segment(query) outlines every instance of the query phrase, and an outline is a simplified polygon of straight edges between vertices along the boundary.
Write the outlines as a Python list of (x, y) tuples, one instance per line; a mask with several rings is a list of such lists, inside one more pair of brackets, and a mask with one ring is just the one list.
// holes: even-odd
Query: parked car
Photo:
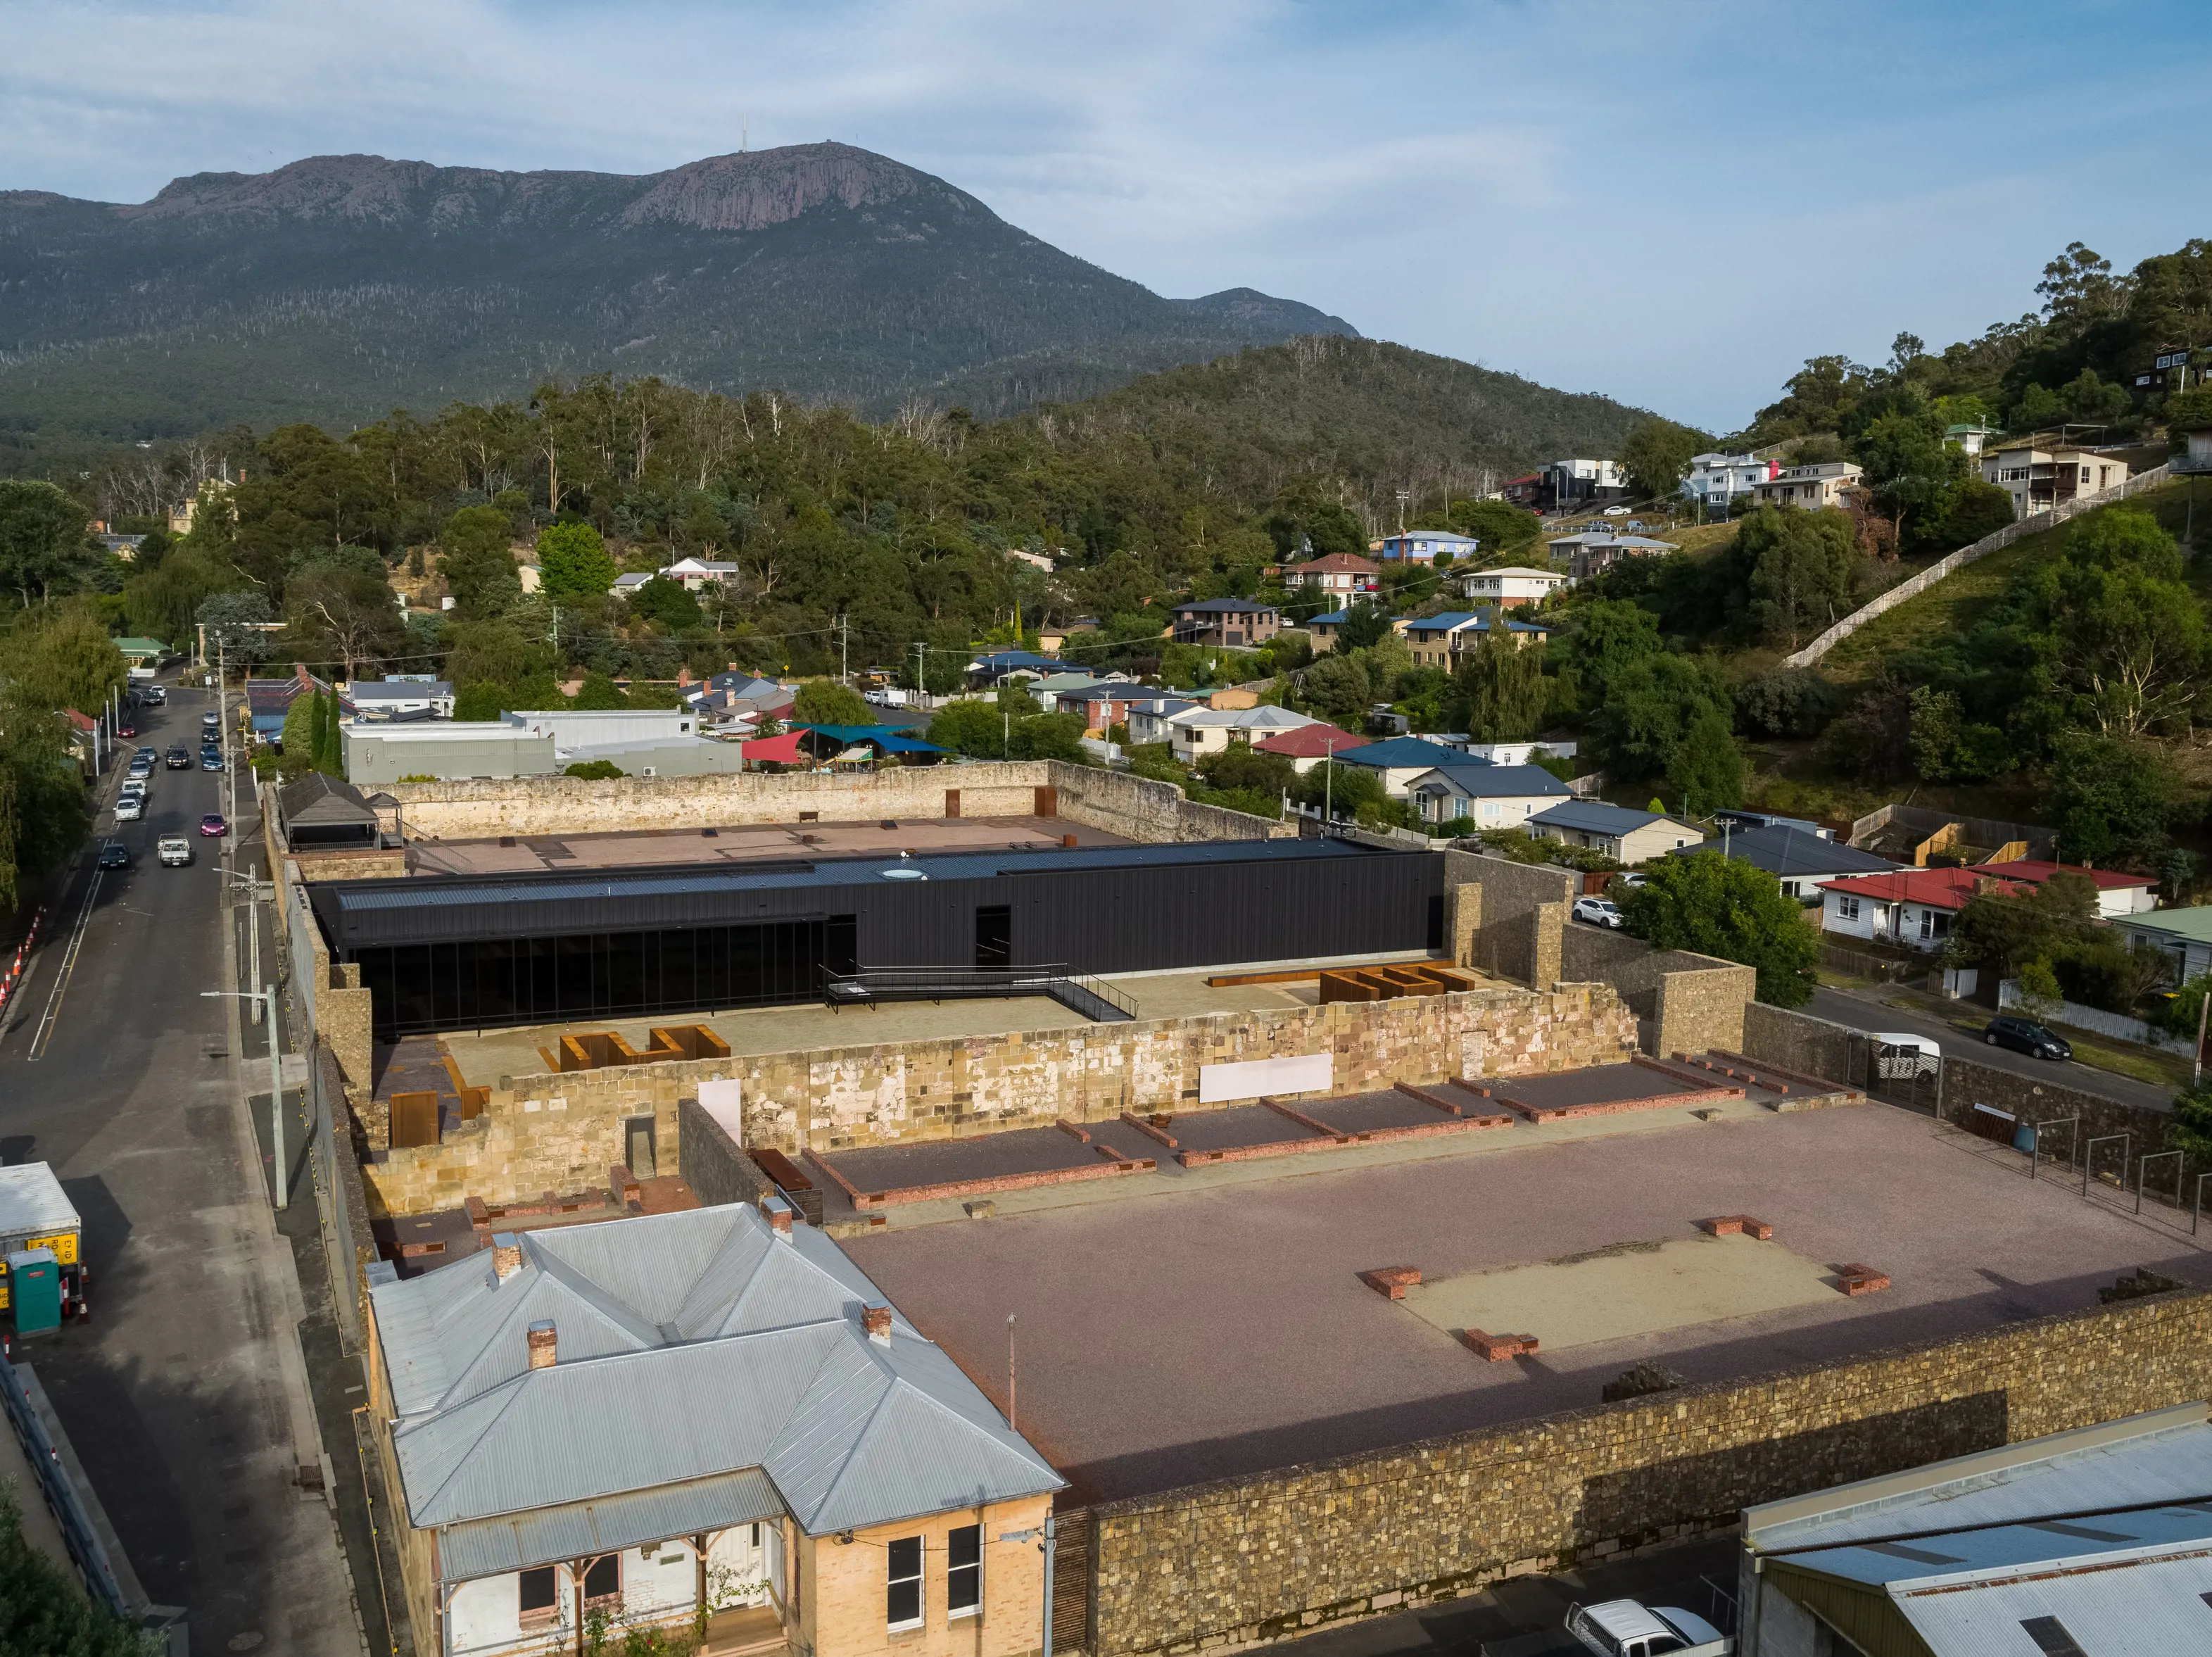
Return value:
[(170, 747), (164, 757), (166, 766), (171, 769), (191, 769), (192, 763), (191, 751), (180, 744)]
[(1565, 1622), (1567, 1631), (1595, 1657), (1729, 1657), (1735, 1642), (1703, 1617), (1673, 1606), (1646, 1607), (1637, 1600), (1620, 1599), (1589, 1606), (1571, 1605)]
[(134, 758), (128, 768), (126, 775), (130, 779), (143, 779), (150, 776), (155, 765), (152, 760), (143, 758)]
[(228, 833), (228, 825), (222, 815), (217, 813), (210, 813), (202, 817), (199, 825), (199, 833), (203, 836), (220, 837)]
[(1630, 515), (1632, 509), (1620, 505), (1613, 505), (1602, 508), (1602, 515), (1608, 517), (1624, 517)]
[(2001, 1014), (1990, 1020), (1983, 1034), (1987, 1045), (2005, 1047), (2043, 1059), (2062, 1061), (2072, 1058), (2071, 1045), (2040, 1023), (2012, 1015)]
[(110, 838), (102, 844), (98, 856), (97, 865), (100, 869), (123, 869), (131, 867), (131, 857), (127, 849), (120, 840)]
[(137, 734), (135, 724), (126, 720), (117, 726), (116, 735), (121, 739), (134, 739)]
[(162, 837), (158, 843), (157, 852), (161, 863), (165, 866), (189, 866), (196, 860), (191, 841), (182, 836)]
[(118, 792), (118, 798), (129, 798), (135, 797), (143, 799), (150, 795), (150, 777), (144, 775), (134, 775), (123, 783)]
[(219, 749), (207, 748), (202, 750), (200, 756), (200, 769), (204, 771), (222, 771), (224, 768), (222, 756)]
[(1581, 897), (1574, 901), (1571, 911), (1572, 919), (1610, 929), (1619, 929), (1624, 925), (1624, 917), (1618, 906), (1610, 900), (1601, 897)]
[(148, 684), (139, 687), (137, 693), (146, 704), (158, 706), (166, 704), (166, 688), (157, 684)]
[(204, 711), (201, 722), (204, 730), (213, 732), (220, 729), (222, 722), (220, 713), (213, 708)]
[(1878, 1074), (1884, 1079), (1896, 1081), (1917, 1081), (1921, 1077), (1938, 1075), (1942, 1059), (1939, 1043), (1933, 1039), (1911, 1033), (1869, 1033), (1876, 1046), (1875, 1059)]
[(125, 795), (118, 799), (114, 809), (114, 817), (118, 822), (139, 820), (143, 815), (146, 803), (143, 795)]

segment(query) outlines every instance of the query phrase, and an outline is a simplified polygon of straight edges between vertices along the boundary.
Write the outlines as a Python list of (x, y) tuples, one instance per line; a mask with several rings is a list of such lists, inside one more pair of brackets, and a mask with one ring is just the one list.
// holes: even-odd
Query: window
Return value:
[(918, 1536), (892, 1540), (887, 1546), (887, 1624), (894, 1630), (920, 1626), (923, 1621), (922, 1573), (923, 1564), (923, 1539)]
[(558, 1620), (559, 1596), (556, 1569), (550, 1565), (523, 1570), (519, 1575), (519, 1620), (525, 1629), (538, 1627)]
[(947, 1534), (946, 1609), (948, 1617), (957, 1617), (981, 1613), (981, 1526), (974, 1525), (952, 1528)]
[(2087, 1657), (2082, 1648), (2057, 1617), (2045, 1616), (2022, 1619), (2021, 1626), (2045, 1657)]
[(1858, 898), (1851, 896), (1838, 896), (1837, 899), (1838, 918), (1846, 921), (1856, 922), (1860, 918), (1861, 903)]
[(2079, 481), (2086, 483), (2091, 480), (2091, 469), (2087, 466), (2080, 466), (2080, 475)]
[(612, 1604), (619, 1601), (621, 1592), (621, 1555), (609, 1553), (593, 1561), (586, 1569), (584, 1584), (585, 1600), (587, 1606)]

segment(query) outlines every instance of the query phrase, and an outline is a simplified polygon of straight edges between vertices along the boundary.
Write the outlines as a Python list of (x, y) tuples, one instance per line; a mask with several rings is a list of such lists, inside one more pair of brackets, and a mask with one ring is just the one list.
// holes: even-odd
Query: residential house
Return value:
[(1564, 511), (1620, 498), (1627, 492), (1627, 479), (1619, 463), (1612, 460), (1568, 459), (1553, 462), (1544, 469), (1540, 509)]
[(2124, 484), (2130, 476), (2129, 465), (2111, 456), (2063, 441), (2049, 444), (2027, 440), (2006, 444), (1981, 456), (1983, 479), (2005, 490), (2012, 497), (2016, 518), (2046, 510), (2072, 499), (2104, 494)]
[(1499, 489), (1499, 497), (1511, 504), (1528, 509), (1539, 509), (1544, 498), (1546, 475), (1540, 472), (1533, 472), (1509, 480)]
[(1809, 819), (1802, 819), (1745, 808), (1720, 808), (1711, 813), (1714, 821), (1739, 832), (1776, 826), (1790, 827), (1821, 838), (1834, 838), (1833, 831)]
[(1897, 872), (1904, 866), (1802, 827), (1778, 824), (1725, 833), (1721, 838), (1705, 842), (1702, 849), (1747, 862), (1776, 875), (1784, 894), (1802, 900), (1820, 899), (1823, 882), (1850, 876), (1883, 874)]
[(1280, 629), (1279, 612), (1273, 607), (1245, 597), (1185, 602), (1175, 606), (1173, 638), (1176, 643), (1220, 648), (1253, 648), (1265, 643)]
[(100, 531), (94, 533), (94, 539), (97, 539), (108, 554), (124, 562), (135, 562), (137, 550), (146, 539), (143, 533), (125, 534)]
[(1171, 754), (1183, 764), (1194, 764), (1207, 753), (1221, 752), (1233, 741), (1249, 742), (1279, 731), (1321, 722), (1308, 716), (1275, 706), (1258, 706), (1246, 709), (1194, 708), (1172, 715), (1165, 721)]
[(1988, 440), (2001, 434), (1984, 423), (1949, 424), (1946, 427), (1944, 436), (1947, 443), (1955, 443), (1970, 460), (1978, 460), (1984, 453)]
[(1759, 460), (1751, 454), (1732, 454), (1711, 451), (1693, 457), (1683, 489), (1686, 494), (1700, 503), (1709, 513), (1724, 515), (1730, 503), (1740, 495), (1749, 494), (1759, 484), (1772, 480), (1780, 468), (1778, 462)]
[(514, 1657), (580, 1649), (599, 1620), (613, 1636), (707, 1624), (702, 1651), (869, 1657), (902, 1648), (919, 1657), (1017, 1657), (1040, 1646), (1045, 1564), (1036, 1542), (1061, 1479), (942, 1349), (921, 1335), (835, 1243), (772, 1198), (769, 1214), (739, 1203), (493, 1236), (491, 1249), (403, 1281), (388, 1262), (370, 1267), (368, 1422), (393, 1509), (389, 1517), (416, 1649), (470, 1657)]
[(1410, 530), (1383, 538), (1380, 545), (1381, 557), (1387, 561), (1407, 561), (1420, 564), (1432, 564), (1440, 554), (1449, 553), (1455, 561), (1474, 556), (1480, 548), (1477, 539), (1444, 530)]
[(1101, 629), (1096, 618), (1079, 618), (1061, 627), (1049, 627), (1040, 630), (1038, 636), (1040, 648), (1048, 655), (1056, 655), (1069, 639), (1083, 635), (1097, 633)]
[(387, 675), (380, 681), (352, 681), (347, 685), (343, 699), (350, 705), (355, 720), (372, 722), (403, 722), (452, 718), (455, 698), (453, 685), (428, 676)]
[(2185, 447), (2172, 455), (2167, 462), (2170, 472), (2179, 473), (2212, 473), (2212, 423), (2183, 426), (2175, 435), (2183, 438)]
[(1368, 745), (1368, 740), (1328, 724), (1316, 722), (1276, 732), (1252, 741), (1253, 750), (1289, 758), (1297, 774), (1303, 775), (1318, 765)]
[(1376, 588), (1382, 567), (1374, 561), (1357, 554), (1336, 553), (1285, 568), (1280, 579), (1288, 588), (1316, 590), (1341, 600), (1371, 593)]
[(252, 732), (256, 738), (269, 740), (279, 737), (293, 700), (303, 691), (326, 691), (330, 688), (301, 670), (296, 669), (294, 676), (279, 679), (248, 679), (246, 690)]
[(1404, 735), (1368, 743), (1349, 753), (1340, 753), (1338, 763), (1362, 767), (1372, 772), (1390, 798), (1403, 799), (1414, 779), (1438, 768), (1480, 766), (1486, 764), (1455, 749), (1425, 737)]
[(1662, 556), (1680, 550), (1674, 543), (1610, 532), (1587, 532), (1549, 539), (1547, 545), (1553, 562), (1564, 564), (1569, 581), (1574, 583), (1604, 571), (1624, 557)]
[(1180, 715), (1205, 708), (1206, 704), (1188, 694), (1156, 694), (1147, 697), (1133, 697), (1125, 706), (1125, 721), (1128, 728), (1128, 740), (1131, 746), (1169, 742), (1170, 736), (1170, 720)]
[(1977, 865), (1977, 872), (2039, 888), (2061, 870), (2087, 880), (2096, 888), (2098, 915), (2108, 920), (2157, 909), (2156, 882), (2153, 877), (2112, 870), (2090, 868), (2037, 859)]
[(1025, 548), (1007, 547), (1004, 554), (1008, 559), (1023, 563), (1046, 574), (1053, 573), (1054, 563), (1051, 557), (1042, 552), (1030, 551)]
[(1991, 1448), (1747, 1508), (1741, 1512), (1736, 1582), (1739, 1657), (1800, 1657), (1845, 1651), (1927, 1657), (2076, 1657), (2080, 1654), (2160, 1654), (2212, 1649), (2212, 1430), (2201, 1400), (2010, 1443), (1997, 1431)]
[(1025, 684), (1024, 687), (1046, 713), (1057, 711), (1057, 698), (1063, 692), (1085, 689), (1106, 682), (1101, 676), (1079, 669), (1068, 669), (1042, 675)]
[[(1301, 624), (1310, 636), (1316, 655), (1330, 653), (1335, 647), (1338, 634), (1351, 618), (1352, 612), (1349, 606), (1328, 613), (1316, 616)], [(1393, 618), (1390, 622), (1391, 630), (1403, 637), (1410, 624), (1410, 618)]]
[[(1410, 620), (1404, 633), (1414, 665), (1440, 667), (1449, 672), (1465, 655), (1492, 633), (1494, 612), (1485, 610), (1474, 612), (1452, 612)], [(1504, 622), (1504, 633), (1518, 646), (1547, 637), (1550, 629), (1540, 624), (1510, 620)]]
[(1698, 828), (1657, 813), (1615, 806), (1600, 801), (1569, 800), (1537, 812), (1528, 818), (1524, 828), (1532, 838), (1551, 838), (1570, 846), (1595, 850), (1631, 868), (1672, 851), (1696, 849), (1703, 840)]
[(2173, 962), (2175, 984), (2185, 983), (2212, 970), (2212, 905), (2130, 914), (2117, 918), (2112, 923), (2131, 950), (2153, 949), (2165, 953)]
[(1485, 601), (1499, 608), (1508, 608), (1543, 603), (1567, 582), (1565, 575), (1553, 570), (1510, 567), (1470, 573), (1459, 580), (1460, 589), (1469, 600)]
[(994, 685), (1009, 678), (1035, 679), (1047, 673), (1068, 671), (1069, 664), (1053, 657), (1042, 656), (1024, 650), (1006, 650), (984, 654), (967, 665), (966, 671), (975, 687)]
[(1061, 691), (1055, 698), (1054, 711), (1077, 714), (1085, 718), (1086, 734), (1103, 735), (1117, 724), (1126, 724), (1132, 702), (1152, 699), (1154, 694), (1146, 687), (1128, 680), (1103, 681), (1088, 686)]
[(631, 571), (619, 574), (609, 589), (611, 594), (619, 597), (629, 598), (635, 595), (639, 589), (657, 577), (657, 572), (641, 572)]
[(1771, 478), (1755, 485), (1752, 492), (1759, 506), (1777, 505), (1810, 509), (1842, 506), (1845, 491), (1859, 485), (1863, 477), (1863, 469), (1851, 462), (1832, 461), (1780, 468)]
[(740, 574), (740, 566), (735, 563), (705, 560), (692, 557), (688, 557), (660, 570), (659, 575), (695, 592), (708, 582), (723, 582), (732, 581)]
[(1818, 883), (1823, 896), (1823, 929), (1832, 935), (1928, 951), (1942, 948), (1958, 914), (1978, 892), (1989, 891), (2018, 895), (2026, 887), (1993, 879), (1978, 869), (1947, 867), (1899, 869), (1891, 873), (1850, 877)]
[(1458, 737), (1439, 735), (1431, 738), (1474, 758), (1500, 766), (1528, 765), (1539, 754), (1561, 759), (1574, 759), (1579, 745), (1573, 740), (1483, 742)]
[[(1480, 830), (1523, 826), (1528, 818), (1572, 797), (1566, 785), (1549, 772), (1534, 766), (1499, 766), (1463, 760), (1435, 768), (1410, 778), (1403, 796), (1423, 822), (1443, 823), (1462, 818), (1472, 819)], [(1358, 763), (1360, 752), (1355, 752), (1348, 760)]]

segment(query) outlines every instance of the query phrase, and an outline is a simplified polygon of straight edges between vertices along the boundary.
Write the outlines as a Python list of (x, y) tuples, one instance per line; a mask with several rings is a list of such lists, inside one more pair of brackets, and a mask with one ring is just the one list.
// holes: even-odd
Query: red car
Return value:
[(132, 739), (137, 734), (137, 728), (133, 723), (126, 722), (118, 726), (116, 734), (120, 739)]
[(224, 818), (219, 813), (211, 813), (204, 815), (199, 825), (199, 832), (202, 836), (218, 837), (227, 834), (228, 827)]

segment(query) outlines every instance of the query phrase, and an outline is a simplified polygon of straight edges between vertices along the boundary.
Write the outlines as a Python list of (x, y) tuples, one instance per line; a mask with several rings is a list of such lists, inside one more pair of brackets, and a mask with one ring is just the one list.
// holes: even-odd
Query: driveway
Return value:
[[(1910, 1033), (1935, 1039), (1948, 1057), (1969, 1057), (1992, 1069), (2008, 1071), (2042, 1083), (2061, 1085), (2138, 1107), (2164, 1112), (2172, 1108), (2172, 1091), (2075, 1062), (2039, 1060), (2007, 1048), (1991, 1046), (1930, 1014), (1887, 1005), (1876, 992), (1821, 988), (1803, 1011), (1814, 1016), (1861, 1031)], [(1961, 1002), (1959, 1016), (1978, 1027), (1990, 1015), (1986, 1008)]]

